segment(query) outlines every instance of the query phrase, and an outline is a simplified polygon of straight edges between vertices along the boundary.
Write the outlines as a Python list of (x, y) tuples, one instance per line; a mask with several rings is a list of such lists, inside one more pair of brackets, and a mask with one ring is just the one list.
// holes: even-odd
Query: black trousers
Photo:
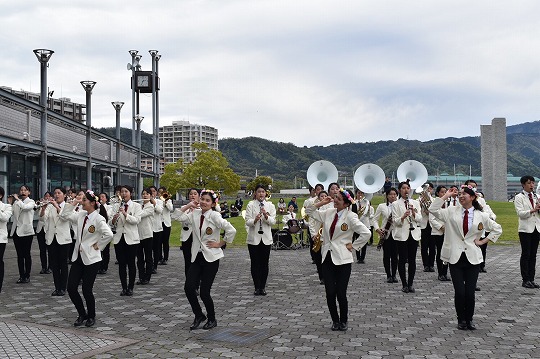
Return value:
[(265, 245), (262, 241), (257, 245), (248, 244), (248, 249), (251, 261), (251, 273), (254, 284), (255, 289), (265, 289), (267, 281), (269, 270), (269, 259), (271, 247), (270, 245)]
[(535, 275), (536, 257), (539, 244), (540, 237), (540, 233), (535, 229), (533, 233), (518, 232), (519, 237), (522, 250), (520, 260), (521, 275), (523, 281), (534, 281)]
[(193, 238), (191, 234), (188, 240), (182, 242), (181, 249), (183, 254), (185, 267), (185, 274), (187, 278), (187, 276), (191, 263), (191, 248), (193, 240)]
[(193, 312), (196, 317), (199, 317), (203, 315), (202, 309), (198, 301), (196, 291), (200, 284), (200, 297), (204, 304), (207, 312), (207, 316), (209, 320), (215, 320), (215, 310), (213, 301), (210, 295), (211, 288), (219, 268), (219, 260), (208, 262), (204, 259), (203, 253), (199, 252), (195, 260), (191, 265), (188, 272), (184, 288), (186, 296), (191, 306)]
[(446, 276), (448, 272), (448, 264), (444, 264), (440, 256), (441, 256), (441, 252), (444, 241), (444, 235), (432, 235), (432, 239), (435, 243), (436, 247), (436, 261), (438, 274), (439, 276), (444, 275)]
[[(70, 299), (77, 309), (78, 315), (82, 317), (95, 318), (95, 298), (93, 294), (93, 286), (100, 266), (98, 262), (88, 265), (84, 265), (80, 256), (79, 256), (76, 261), (72, 263), (71, 269), (69, 273), (68, 286), (67, 288)], [(86, 311), (81, 297), (78, 291), (78, 286), (82, 278), (82, 291), (87, 307), (87, 311)]]
[[(128, 245), (125, 240), (124, 236), (123, 234), (120, 240), (114, 247), (116, 256), (119, 266), (119, 275), (122, 287), (124, 290), (129, 289), (133, 290), (135, 281), (136, 273), (136, 262), (135, 260), (137, 252), (138, 244)], [(129, 275), (129, 282), (128, 279), (128, 273)]]
[(153, 266), (157, 271), (158, 262), (162, 260), (162, 248), (161, 250), (162, 242), (162, 233), (164, 232), (153, 232)]
[(72, 228), (70, 230), (72, 241), (73, 242), (69, 244), (68, 259), (68, 263), (71, 263), (72, 256), (75, 249), (76, 238), (75, 237), (75, 233)]
[(0, 243), (0, 292), (1, 294), (4, 275), (4, 254), (6, 246), (6, 243)]
[(37, 240), (39, 248), (41, 267), (41, 268), (45, 270), (49, 268), (47, 253), (47, 247), (44, 230), (43, 229), (35, 236), (37, 236)]
[(17, 255), (17, 259), (19, 274), (20, 278), (29, 278), (30, 276), (32, 263), (31, 252), (31, 248), (33, 237), (32, 235), (28, 236), (19, 237), (15, 231), (13, 236), (13, 240), (15, 247)]
[[(399, 274), (403, 287), (409, 287), (413, 286), (414, 279), (416, 270), (416, 258), (418, 243), (410, 233), (408, 239), (405, 241), (396, 241), (397, 248), (398, 252), (398, 270)], [(408, 270), (406, 271), (405, 265), (408, 264)]]
[(395, 277), (396, 275), (398, 264), (398, 255), (396, 242), (393, 238), (391, 234), (384, 242), (382, 246), (383, 254), (383, 264), (387, 277)]
[(453, 284), (455, 292), (455, 305), (458, 321), (471, 321), (474, 315), (475, 303), (475, 290), (480, 269), (479, 265), (472, 265), (468, 260), (464, 252), (457, 263), (449, 265)]
[(424, 267), (434, 267), (435, 260), (436, 254), (436, 244), (431, 235), (432, 229), (429, 223), (428, 223), (426, 228), (421, 230), (421, 252), (422, 262)]
[(102, 257), (102, 261), (98, 262), (100, 263), (100, 270), (107, 271), (110, 260), (110, 241), (101, 253)]
[(68, 267), (67, 260), (68, 258), (69, 244), (60, 245), (57, 241), (55, 236), (52, 242), (49, 247), (49, 260), (50, 266), (52, 270), (55, 290), (66, 290), (68, 275)]
[[(351, 264), (335, 265), (332, 261), (330, 252), (328, 252), (325, 259), (322, 264), (322, 269), (325, 287), (327, 303), (331, 317), (333, 322), (347, 323), (348, 319), (348, 303), (346, 295), (348, 285), (351, 273)], [(336, 302), (336, 298), (339, 305), (339, 315)]]
[(162, 257), (163, 260), (168, 261), (169, 259), (170, 243), (170, 239), (171, 227), (168, 227), (163, 224), (162, 241), (163, 254)]
[(139, 280), (146, 280), (150, 281), (152, 273), (153, 267), (153, 237), (149, 237), (151, 238), (142, 239), (138, 245), (137, 256), (137, 265), (139, 273)]

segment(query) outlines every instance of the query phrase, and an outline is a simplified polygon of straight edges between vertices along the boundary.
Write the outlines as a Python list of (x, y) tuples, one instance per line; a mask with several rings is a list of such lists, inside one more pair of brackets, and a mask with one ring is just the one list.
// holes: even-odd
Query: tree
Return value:
[(196, 158), (192, 163), (186, 164), (180, 161), (174, 164), (170, 164), (165, 167), (165, 172), (161, 179), (161, 183), (168, 188), (169, 193), (176, 193), (179, 189), (192, 187), (201, 188), (205, 188), (222, 191), (226, 194), (233, 195), (240, 189), (240, 176), (234, 173), (230, 167), (227, 160), (219, 150), (208, 149), (208, 145), (200, 143), (194, 143), (192, 146), (196, 153)]
[(262, 185), (270, 191), (272, 189), (272, 185), (273, 181), (271, 177), (267, 176), (258, 176), (250, 182), (245, 188), (249, 191), (255, 191), (255, 187), (260, 184)]

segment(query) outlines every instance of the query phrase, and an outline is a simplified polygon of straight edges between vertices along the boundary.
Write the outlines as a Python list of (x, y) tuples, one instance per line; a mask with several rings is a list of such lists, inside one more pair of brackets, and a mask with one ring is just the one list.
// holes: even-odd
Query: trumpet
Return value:
[(170, 199), (170, 194), (166, 191), (164, 191), (159, 198), (161, 200), (164, 202)]
[(315, 252), (319, 252), (322, 246), (322, 242), (321, 238), (323, 231), (323, 225), (322, 223), (317, 233), (313, 238), (313, 242), (314, 242), (312, 249)]
[[(410, 227), (409, 228), (410, 230), (414, 230), (415, 227), (413, 223), (413, 219), (411, 214), (407, 217), (409, 222)], [(406, 205), (409, 210), (414, 211), (414, 209), (413, 205), (409, 204), (409, 202), (407, 198), (405, 201)]]
[(416, 190), (417, 193), (419, 189), (420, 191), (421, 189), (419, 200), (422, 210), (426, 213), (428, 213), (428, 210), (431, 205), (432, 201), (428, 191), (429, 186), (426, 182), (423, 186)]

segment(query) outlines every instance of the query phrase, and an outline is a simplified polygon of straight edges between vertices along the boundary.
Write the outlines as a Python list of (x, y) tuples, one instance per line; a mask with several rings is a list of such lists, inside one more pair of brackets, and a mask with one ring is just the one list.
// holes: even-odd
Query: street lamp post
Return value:
[(154, 172), (155, 174), (155, 179), (154, 184), (158, 189), (160, 185), (159, 181), (160, 179), (159, 175), (160, 173), (160, 163), (159, 140), (159, 86), (158, 88), (159, 82), (159, 77), (158, 66), (161, 55), (157, 55), (155, 59), (155, 75), (158, 81), (154, 84), (156, 88), (154, 92), (155, 92), (155, 98), (156, 108), (155, 112), (156, 120), (156, 142), (157, 146), (155, 154), (156, 158), (156, 164)]
[(139, 63), (142, 55), (138, 55), (138, 50), (129, 50), (132, 60), (131, 64), (128, 63), (128, 70), (132, 71), (131, 85), (132, 91), (132, 145), (135, 146), (136, 144), (136, 135), (135, 131), (136, 127), (136, 121), (135, 117), (138, 112), (136, 109), (137, 104), (135, 99), (136, 97), (136, 83), (135, 72), (139, 70), (141, 67)]
[(142, 185), (141, 184), (141, 130), (141, 122), (143, 121), (144, 117), (138, 114), (136, 115), (135, 116), (136, 125), (137, 137), (137, 142), (136, 146), (138, 147), (137, 160), (137, 169), (138, 167), (136, 186), (136, 193), (140, 193)]
[(48, 158), (47, 137), (47, 84), (47, 72), (48, 62), (54, 51), (46, 49), (35, 49), (33, 51), (41, 65), (41, 81), (40, 104), (42, 108), (41, 117), (41, 144), (42, 148), (40, 166), (40, 187), (39, 196), (43, 195), (47, 191), (48, 169), (47, 156)]
[[(116, 184), (119, 185), (121, 184), (120, 151), (121, 134), (120, 131), (120, 112), (125, 102), (115, 101), (117, 102), (111, 102), (116, 112), (116, 163), (117, 167), (116, 172), (116, 178), (117, 176)], [(111, 162), (112, 160), (112, 152), (111, 154)], [(114, 185), (114, 180), (113, 183)]]
[(86, 142), (87, 164), (87, 190), (92, 190), (92, 167), (91, 144), (91, 99), (92, 91), (96, 83), (95, 81), (80, 81), (81, 84), (86, 93), (86, 123), (87, 127), (86, 134)]
[[(158, 136), (157, 113), (157, 101), (156, 95), (157, 91), (156, 86), (157, 72), (157, 62), (158, 50), (149, 50), (150, 56), (151, 54), (152, 64), (152, 119), (153, 151), (153, 157), (152, 161), (153, 163), (154, 173), (157, 173), (157, 166), (158, 158), (157, 160), (158, 142)], [(154, 176), (154, 185), (158, 188), (158, 180), (157, 176)]]

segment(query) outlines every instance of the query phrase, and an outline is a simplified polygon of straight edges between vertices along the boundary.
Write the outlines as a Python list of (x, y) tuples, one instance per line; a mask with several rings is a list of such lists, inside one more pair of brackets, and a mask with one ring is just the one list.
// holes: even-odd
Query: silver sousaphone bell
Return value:
[(338, 171), (336, 167), (330, 162), (325, 160), (321, 160), (313, 163), (308, 168), (306, 177), (309, 184), (313, 187), (320, 183), (324, 186), (326, 190), (331, 183), (337, 182), (338, 178)]
[(385, 176), (384, 172), (381, 167), (375, 164), (369, 163), (361, 165), (355, 172), (354, 175), (354, 182), (357, 188), (363, 191), (367, 200), (368, 195), (371, 195), (369, 200), (373, 197), (373, 193), (377, 192), (384, 186), (385, 180)]
[(416, 189), (421, 186), (426, 182), (428, 178), (428, 174), (427, 170), (423, 164), (415, 160), (407, 160), (400, 164), (397, 170), (396, 174), (399, 181), (403, 182), (409, 179), (410, 181), (409, 185), (411, 189)]

